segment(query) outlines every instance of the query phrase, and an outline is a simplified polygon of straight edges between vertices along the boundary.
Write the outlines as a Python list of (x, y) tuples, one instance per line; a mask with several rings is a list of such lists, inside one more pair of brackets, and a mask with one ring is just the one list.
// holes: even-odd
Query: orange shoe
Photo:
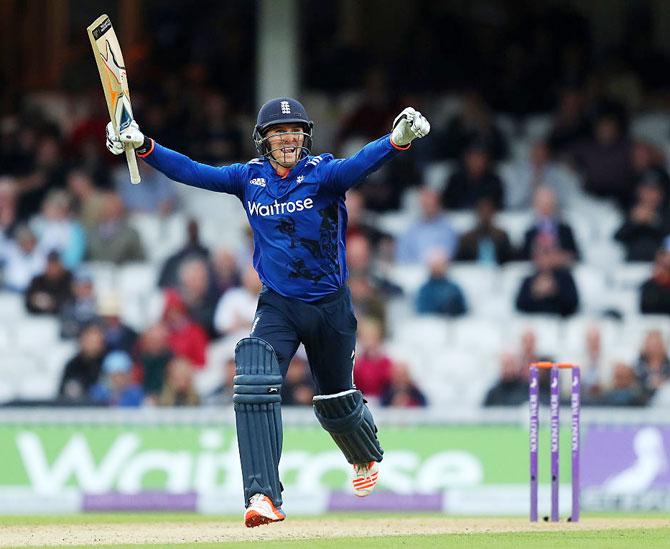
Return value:
[(377, 482), (379, 473), (379, 467), (378, 462), (372, 461), (365, 464), (354, 464), (354, 479), (352, 481), (355, 495), (361, 497), (369, 495), (373, 490)]
[(270, 498), (262, 494), (255, 494), (250, 499), (250, 505), (245, 511), (244, 518), (245, 526), (251, 528), (270, 523), (282, 521), (286, 518), (283, 511), (275, 506)]

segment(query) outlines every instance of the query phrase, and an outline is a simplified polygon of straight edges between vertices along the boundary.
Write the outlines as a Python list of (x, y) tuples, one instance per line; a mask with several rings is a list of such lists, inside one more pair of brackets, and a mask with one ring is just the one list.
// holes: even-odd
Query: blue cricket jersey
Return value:
[(398, 151), (387, 135), (368, 144), (349, 159), (336, 159), (330, 154), (305, 157), (283, 178), (278, 175), (268, 160), (262, 157), (253, 159), (245, 164), (215, 167), (196, 162), (183, 155), (154, 143), (149, 152), (141, 156), (151, 165), (172, 179), (191, 186), (236, 195), (242, 203), (253, 232), (254, 243), (253, 264), (263, 284), (281, 295), (309, 302), (318, 300), (336, 291), (345, 285), (348, 275), (346, 263), (346, 236), (347, 214), (344, 199), (347, 190), (396, 155)]

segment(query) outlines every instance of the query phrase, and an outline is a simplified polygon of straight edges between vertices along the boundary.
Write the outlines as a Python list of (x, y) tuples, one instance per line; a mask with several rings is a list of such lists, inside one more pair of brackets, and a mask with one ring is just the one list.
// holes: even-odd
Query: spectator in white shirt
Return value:
[(251, 330), (254, 319), (257, 304), (258, 296), (262, 286), (259, 278), (254, 269), (250, 265), (243, 274), (242, 286), (238, 288), (232, 288), (225, 292), (218, 302), (214, 316), (214, 326), (219, 333), (229, 336), (238, 332), (248, 335)]
[(23, 225), (18, 227), (16, 231), (15, 240), (9, 240), (5, 246), (0, 251), (1, 261), (4, 265), (4, 288), (16, 292), (24, 292), (33, 278), (43, 272), (46, 266), (46, 253), (37, 244), (37, 239), (33, 232), (27, 226)]

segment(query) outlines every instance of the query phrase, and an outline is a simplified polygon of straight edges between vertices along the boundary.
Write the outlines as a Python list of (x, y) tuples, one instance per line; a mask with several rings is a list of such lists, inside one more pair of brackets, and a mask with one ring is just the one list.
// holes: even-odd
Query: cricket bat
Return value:
[[(112, 24), (108, 16), (104, 13), (86, 28), (92, 46), (102, 85), (111, 121), (118, 135), (133, 122), (133, 116), (125, 66), (120, 46)], [(134, 150), (130, 144), (124, 147), (132, 184), (138, 184), (141, 180)]]

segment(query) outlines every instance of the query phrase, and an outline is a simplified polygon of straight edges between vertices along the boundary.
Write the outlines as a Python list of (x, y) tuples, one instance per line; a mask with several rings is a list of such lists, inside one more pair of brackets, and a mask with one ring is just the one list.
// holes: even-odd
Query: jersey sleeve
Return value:
[(406, 150), (393, 144), (389, 134), (366, 145), (354, 155), (346, 159), (335, 159), (325, 164), (326, 185), (337, 193), (341, 194), (376, 170), (383, 164), (396, 156), (400, 150)]
[(145, 153), (138, 156), (171, 179), (194, 187), (236, 195), (242, 200), (243, 186), (243, 176), (244, 164), (233, 164), (228, 166), (218, 167), (208, 165), (197, 162), (182, 154), (160, 145), (153, 140), (150, 149)]

